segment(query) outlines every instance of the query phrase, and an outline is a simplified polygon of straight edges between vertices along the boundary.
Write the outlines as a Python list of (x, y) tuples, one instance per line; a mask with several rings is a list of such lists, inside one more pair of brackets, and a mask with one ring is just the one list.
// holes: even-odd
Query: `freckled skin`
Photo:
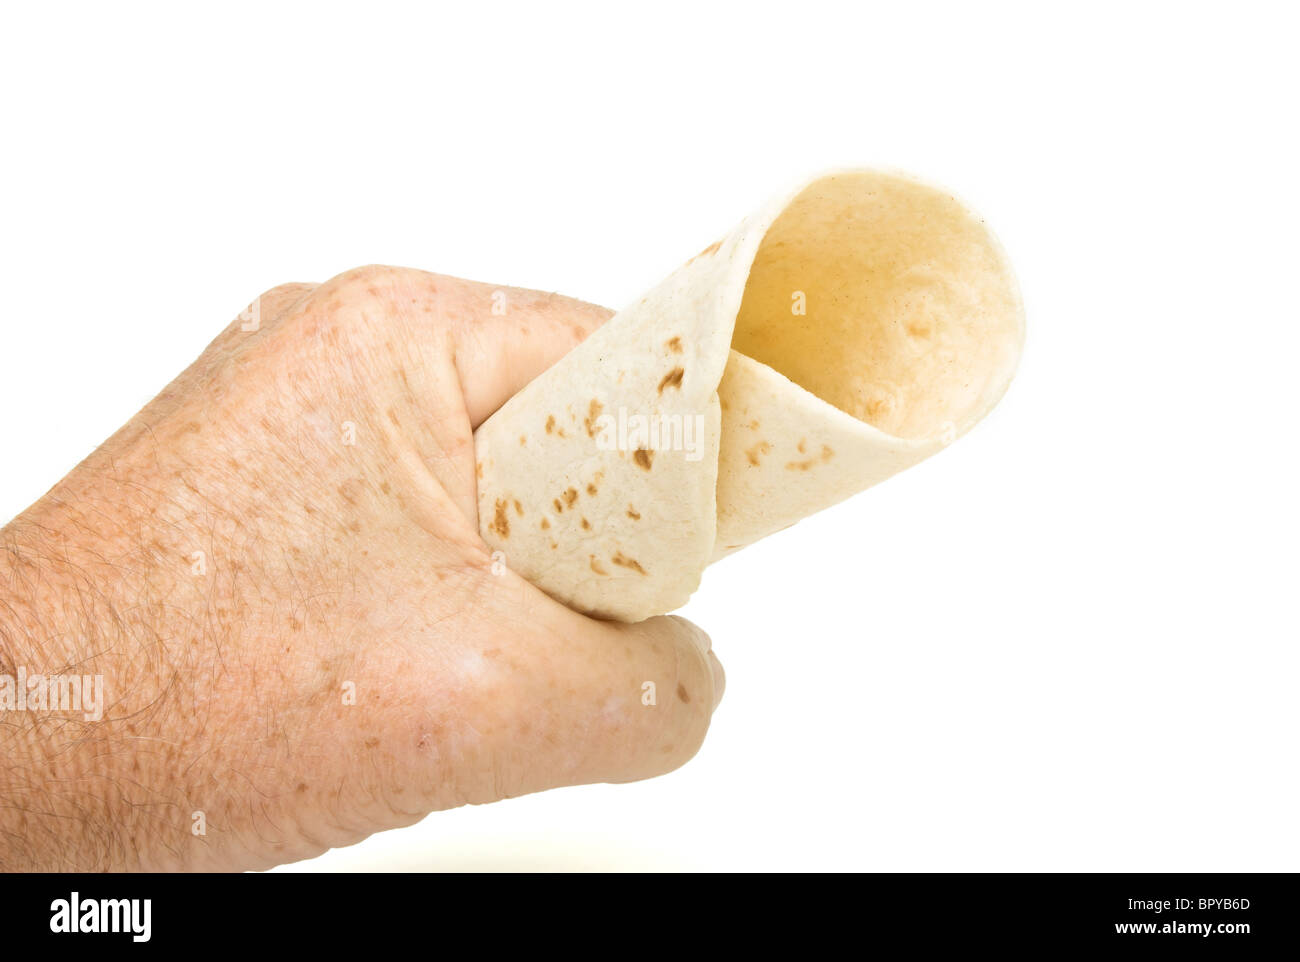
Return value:
[[(367, 266), (320, 285), (285, 285), (262, 295), (257, 332), (233, 322), (189, 369), (46, 496), (0, 532), (0, 661), (42, 668), (74, 664), (105, 679), (104, 720), (0, 727), (0, 798), (24, 801), (0, 806), (0, 869), (255, 869), (307, 857), (419, 819), (432, 811), (567, 785), (640, 779), (672, 770), (697, 752), (722, 685), (722, 671), (701, 631), (673, 616), (629, 626), (592, 620), (566, 609), (494, 560), (478, 535), (473, 428), (607, 318), (608, 311), (551, 294), (510, 289), (505, 316), (492, 313), (494, 287), (403, 269)], [(635, 558), (591, 559), (607, 577), (635, 577)], [(641, 704), (644, 682), (679, 696)], [(512, 502), (494, 504), (494, 521), (508, 526)], [(194, 811), (205, 812), (207, 836), (191, 834)], [(205, 574), (191, 571), (195, 551), (205, 553)]]

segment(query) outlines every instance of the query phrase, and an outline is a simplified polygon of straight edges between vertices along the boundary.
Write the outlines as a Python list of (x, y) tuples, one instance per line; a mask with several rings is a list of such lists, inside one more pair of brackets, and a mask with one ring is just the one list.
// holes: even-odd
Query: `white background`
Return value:
[(299, 866), (318, 869), (617, 868), (946, 870), (1300, 870), (1297, 613), (1297, 266), (1300, 262), (1295, 17), (1282, 6), (1087, 4), (1068, 14), (1040, 5), (676, 5), (425, 9), (368, 2), (352, 8), (243, 4), (8, 8), (0, 38), (0, 412), (0, 519), (16, 515), (139, 408), (263, 288), (381, 261), (559, 292), (621, 307), (778, 190), (822, 168), (862, 164), (902, 168), (949, 187), (989, 219), (1018, 267), (1030, 332), (1020, 374), (1000, 407), (968, 437), (930, 462), (712, 568), (685, 614), (709, 629), (728, 672), (728, 691), (703, 750), (684, 770), (650, 783), (573, 789), (444, 814)]

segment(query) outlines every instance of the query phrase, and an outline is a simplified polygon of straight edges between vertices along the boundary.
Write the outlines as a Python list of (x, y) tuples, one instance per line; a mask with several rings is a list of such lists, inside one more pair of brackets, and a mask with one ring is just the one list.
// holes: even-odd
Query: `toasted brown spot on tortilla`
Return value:
[(503, 538), (509, 537), (509, 522), (507, 514), (507, 502), (503, 499), (498, 499), (495, 503), (494, 519), (489, 528)]
[(589, 404), (588, 413), (584, 421), (584, 426), (589, 437), (595, 437), (596, 433), (596, 423), (603, 409), (603, 405), (597, 399), (592, 399)]
[(547, 434), (553, 433), (555, 426), (555, 419), (553, 415), (547, 417), (545, 425), (545, 430)]
[(569, 487), (563, 494), (563, 496), (566, 506), (572, 507), (576, 502), (579, 496), (578, 492), (575, 488)]
[(762, 441), (746, 451), (746, 456), (751, 466), (759, 466), (761, 457), (771, 452), (772, 447), (770, 442)]
[(676, 693), (679, 699), (684, 703), (689, 703), (691, 699), (683, 684), (679, 683), (676, 690)]
[(720, 248), (722, 241), (720, 240), (715, 242), (690, 259), (687, 263), (691, 263), (700, 258), (717, 252)]
[(684, 369), (680, 367), (676, 367), (662, 378), (658, 387), (658, 393), (662, 394), (666, 388), (671, 387), (681, 390), (680, 388), (684, 375)]
[(524, 514), (520, 500), (514, 500), (513, 503), (516, 512), (520, 517)]
[(797, 449), (799, 453), (806, 453), (806, 439), (801, 438), (797, 445)]
[(386, 494), (390, 492), (391, 488), (389, 482), (385, 481), (381, 483), (380, 488), (381, 492)]
[(646, 470), (651, 470), (654, 454), (653, 450), (645, 449), (638, 449), (634, 454), (634, 461), (640, 467)]
[(482, 479), (484, 475), (483, 463), (479, 460), (476, 464), (476, 474), (479, 479)]
[(820, 462), (827, 462), (833, 457), (834, 451), (829, 447), (823, 444), (819, 457), (800, 461), (794, 461), (786, 463), (786, 468), (790, 470), (799, 470), (806, 471)]
[(871, 419), (883, 417), (891, 412), (894, 406), (892, 397), (887, 396), (873, 398), (866, 402), (865, 408), (867, 416)]
[(616, 565), (632, 569), (643, 575), (647, 573), (643, 567), (634, 559), (627, 558), (620, 552), (616, 552), (611, 560)]
[(526, 436), (520, 434), (519, 441), (520, 446), (526, 446)]
[(682, 353), (683, 349), (681, 340), (679, 336), (675, 336), (666, 342), (666, 346), (674, 353)]
[(911, 336), (924, 339), (928, 339), (931, 335), (933, 331), (933, 326), (930, 318), (926, 317), (913, 317), (907, 322), (906, 327), (907, 333)]
[(400, 422), (394, 407), (389, 407), (386, 412), (388, 417), (393, 424), (400, 427)]
[(550, 523), (548, 519), (544, 518), (541, 521), (540, 526), (542, 530), (548, 530), (550, 527)]
[(633, 506), (629, 505), (626, 513), (628, 517), (634, 520), (641, 520), (641, 515), (635, 510)]
[(751, 430), (757, 431), (760, 427), (760, 422), (756, 419), (749, 421), (747, 427)]
[(587, 492), (589, 496), (593, 496), (597, 494), (598, 490), (594, 483), (589, 483), (586, 487)]
[(588, 520), (584, 517), (580, 520), (581, 527), (585, 530), (590, 530), (591, 526)]
[(556, 542), (552, 541), (550, 546), (552, 550), (553, 550), (557, 549), (558, 545)]
[(599, 575), (608, 575), (608, 571), (601, 566), (596, 560), (594, 555), (589, 555), (589, 563), (591, 570)]
[(563, 506), (558, 498), (553, 500), (553, 505), (557, 513), (562, 513), (563, 509)]

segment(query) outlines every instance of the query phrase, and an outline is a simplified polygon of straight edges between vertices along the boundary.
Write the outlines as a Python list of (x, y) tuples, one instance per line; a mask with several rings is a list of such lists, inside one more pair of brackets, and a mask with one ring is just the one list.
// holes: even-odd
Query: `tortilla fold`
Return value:
[(1015, 372), (1024, 336), (1024, 308), (1003, 249), (982, 221), (949, 194), (902, 175), (857, 169), (820, 176), (756, 213), (608, 322), (485, 421), (475, 434), (481, 534), (511, 567), (564, 604), (594, 616), (633, 622), (685, 604), (708, 564), (915, 465), (965, 433), (999, 401)]

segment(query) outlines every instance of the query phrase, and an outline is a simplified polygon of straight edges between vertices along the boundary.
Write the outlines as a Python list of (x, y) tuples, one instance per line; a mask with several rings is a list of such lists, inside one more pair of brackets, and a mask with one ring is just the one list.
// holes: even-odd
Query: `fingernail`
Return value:
[(714, 686), (714, 698), (713, 707), (715, 711), (724, 695), (726, 685), (725, 672), (719, 659), (710, 650), (708, 654), (710, 669)]

